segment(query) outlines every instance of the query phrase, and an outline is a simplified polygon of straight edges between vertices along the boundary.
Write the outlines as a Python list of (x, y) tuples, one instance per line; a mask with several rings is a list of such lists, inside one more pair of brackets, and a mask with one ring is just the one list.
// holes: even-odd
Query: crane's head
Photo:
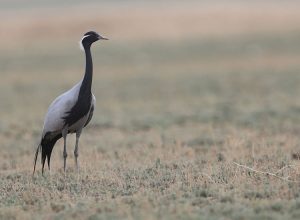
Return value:
[(79, 43), (80, 43), (80, 47), (83, 51), (86, 48), (90, 47), (92, 43), (93, 43), (99, 40), (109, 40), (106, 38), (101, 36), (97, 33), (94, 31), (90, 31), (86, 33), (85, 33), (83, 37), (82, 38)]

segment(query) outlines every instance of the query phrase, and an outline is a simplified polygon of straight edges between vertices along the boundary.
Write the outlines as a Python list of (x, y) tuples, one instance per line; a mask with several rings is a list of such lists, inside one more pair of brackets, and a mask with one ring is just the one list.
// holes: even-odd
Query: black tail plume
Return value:
[(48, 167), (50, 170), (50, 160), (52, 151), (54, 146), (58, 139), (59, 139), (63, 136), (60, 134), (51, 137), (51, 135), (50, 133), (46, 133), (46, 134), (42, 139), (40, 144), (37, 149), (35, 156), (34, 167), (33, 176), (35, 171), (36, 165), (36, 163), (39, 151), (41, 150), (41, 155), (42, 171), (42, 175), (44, 172), (44, 167), (46, 159), (47, 158)]
[(38, 154), (40, 150), (41, 145), (39, 144), (36, 151), (34, 159), (34, 164), (33, 175), (32, 175), (33, 177), (35, 172), (36, 166), (36, 165)]

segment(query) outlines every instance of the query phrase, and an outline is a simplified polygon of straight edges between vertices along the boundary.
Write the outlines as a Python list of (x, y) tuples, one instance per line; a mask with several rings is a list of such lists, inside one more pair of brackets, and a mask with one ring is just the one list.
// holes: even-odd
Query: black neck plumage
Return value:
[(80, 90), (80, 94), (91, 94), (91, 90), (93, 74), (93, 65), (91, 52), (90, 47), (85, 47), (86, 64), (85, 73)]
[(81, 84), (80, 89), (78, 96), (77, 102), (75, 104), (70, 110), (66, 112), (66, 116), (62, 118), (65, 119), (65, 124), (69, 126), (69, 127), (75, 123), (84, 116), (88, 114), (90, 110), (92, 99), (92, 94), (91, 89), (92, 83), (93, 69), (92, 58), (91, 54), (90, 47), (85, 47), (86, 63), (86, 68), (84, 77)]

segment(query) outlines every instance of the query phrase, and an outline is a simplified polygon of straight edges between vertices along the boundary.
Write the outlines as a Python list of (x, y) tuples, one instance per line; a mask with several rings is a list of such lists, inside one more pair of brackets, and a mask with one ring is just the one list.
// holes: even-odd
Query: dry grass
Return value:
[[(298, 4), (259, 5), (246, 3), (230, 4), (198, 4), (192, 5), (160, 5), (162, 10), (156, 10), (155, 4), (144, 7), (123, 6), (119, 7), (94, 5), (89, 18), (79, 13), (79, 8), (61, 9), (52, 17), (54, 10), (42, 9), (38, 12), (20, 10), (21, 20), (13, 19), (11, 12), (0, 13), (2, 17), (11, 18), (10, 22), (1, 25), (1, 43), (0, 66), (1, 76), (0, 87), (1, 113), (0, 130), (0, 219), (209, 219), (299, 219), (300, 195), (299, 133), (300, 109), (298, 98), (300, 91), (299, 61), (300, 49)], [(114, 39), (93, 47), (95, 68), (93, 87), (97, 98), (97, 105), (92, 124), (84, 131), (80, 143), (80, 174), (75, 173), (73, 158), (74, 137), (69, 138), (68, 149), (68, 171), (65, 176), (62, 171), (62, 141), (58, 142), (53, 152), (52, 173), (42, 176), (39, 167), (35, 179), (31, 178), (33, 154), (40, 135), (44, 114), (49, 103), (57, 95), (67, 89), (81, 78), (83, 62), (75, 43), (81, 32), (92, 26)]]

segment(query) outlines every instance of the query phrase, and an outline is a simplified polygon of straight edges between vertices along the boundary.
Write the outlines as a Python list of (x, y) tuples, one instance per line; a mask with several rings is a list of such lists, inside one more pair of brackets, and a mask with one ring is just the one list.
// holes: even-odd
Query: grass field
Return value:
[[(237, 219), (300, 219), (300, 102), (300, 50), (299, 5), (293, 2), (270, 4), (234, 2), (228, 4), (205, 3), (175, 4), (171, 7), (163, 3), (122, 5), (75, 5), (71, 9), (40, 7), (37, 13), (30, 7), (16, 9), (8, 4), (0, 17), (9, 20), (1, 25), (0, 82), (0, 219)], [(84, 65), (83, 54), (79, 51), (77, 42), (83, 33), (92, 27), (112, 40), (95, 44), (93, 48), (94, 62), (94, 73), (93, 90), (98, 101), (92, 122), (84, 131), (81, 137), (79, 150), (80, 174), (74, 168), (73, 154), (75, 139), (73, 135), (68, 139), (67, 174), (63, 174), (63, 144), (60, 139), (53, 151), (51, 176), (48, 172), (42, 177), (40, 163), (36, 175), (32, 180), (33, 156), (40, 137), (45, 113), (53, 98), (69, 88), (81, 79)], [(78, 12), (90, 7), (90, 17)], [(14, 16), (14, 10), (19, 10), (19, 19)]]

